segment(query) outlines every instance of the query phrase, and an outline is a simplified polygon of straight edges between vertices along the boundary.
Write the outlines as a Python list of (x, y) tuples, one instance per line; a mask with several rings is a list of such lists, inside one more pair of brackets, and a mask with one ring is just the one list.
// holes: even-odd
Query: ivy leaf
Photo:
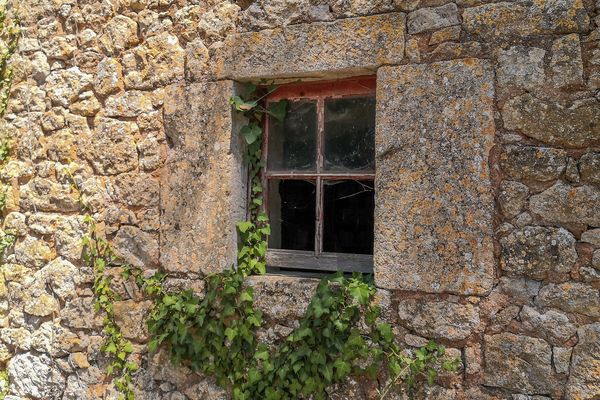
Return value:
[(237, 335), (238, 333), (237, 331), (229, 327), (227, 328), (226, 328), (224, 333), (227, 338), (231, 341), (233, 341)]
[(257, 141), (257, 139), (261, 136), (262, 132), (262, 129), (256, 124), (249, 124), (251, 125), (246, 125), (242, 127), (240, 131), (242, 135), (244, 135), (245, 141), (246, 139), (247, 144), (252, 144)]
[(230, 104), (232, 104), (237, 111), (248, 111), (256, 107), (258, 102), (254, 101), (244, 101), (241, 97), (236, 95), (237, 96), (232, 96), (230, 99)]
[(333, 368), (334, 366), (335, 370), (336, 379), (341, 379), (345, 377), (350, 373), (351, 369), (351, 367), (349, 363), (341, 359), (337, 359), (334, 363)]
[(249, 221), (243, 221), (237, 223), (237, 227), (240, 232), (243, 233), (247, 232), (252, 226), (253, 228), (253, 223)]

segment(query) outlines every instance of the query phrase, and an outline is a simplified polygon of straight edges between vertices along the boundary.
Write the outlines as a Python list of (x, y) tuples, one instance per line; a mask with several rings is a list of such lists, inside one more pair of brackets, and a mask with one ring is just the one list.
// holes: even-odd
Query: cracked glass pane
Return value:
[(325, 171), (339, 171), (358, 170), (363, 171), (374, 170), (375, 166), (374, 157), (375, 111), (375, 97), (353, 97), (349, 98), (329, 99), (325, 100), (325, 126), (324, 151)]
[(274, 118), (269, 118), (270, 128), (268, 150), (268, 169), (274, 171), (314, 171), (316, 167), (317, 107), (316, 101), (295, 101), (289, 103), (284, 121), (280, 122)]

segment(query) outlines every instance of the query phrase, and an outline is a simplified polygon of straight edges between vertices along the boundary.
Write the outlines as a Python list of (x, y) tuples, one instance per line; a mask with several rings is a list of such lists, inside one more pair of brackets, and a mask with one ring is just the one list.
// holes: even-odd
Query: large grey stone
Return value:
[(600, 226), (600, 188), (588, 185), (574, 187), (558, 181), (557, 183), (545, 191), (530, 198), (530, 208), (533, 213), (538, 215), (545, 221), (551, 223), (561, 223), (584, 224), (596, 227)]
[(154, 234), (145, 232), (138, 228), (133, 226), (122, 226), (117, 233), (113, 241), (114, 252), (125, 262), (129, 264), (137, 267), (150, 269), (158, 267), (159, 263), (159, 243), (158, 236)]
[(468, 32), (476, 35), (487, 41), (525, 38), (533, 35), (581, 32), (587, 31), (589, 24), (589, 17), (582, 0), (570, 0), (560, 1), (548, 0), (534, 1), (527, 0), (516, 2), (502, 2), (487, 4), (465, 9), (463, 13), (463, 28)]
[(550, 345), (545, 340), (509, 333), (494, 334), (484, 336), (485, 369), (484, 374), (484, 385), (502, 388), (528, 394), (550, 394), (555, 383), (552, 374), (551, 359), (552, 353)]
[(304, 314), (310, 302), (313, 297), (317, 286), (319, 282), (315, 279), (302, 279), (279, 276), (255, 276), (248, 279), (246, 284), (254, 289), (255, 306), (262, 311), (264, 315), (280, 324), (290, 326), (296, 320), (301, 318)]
[(511, 145), (505, 147), (505, 150), (501, 156), (500, 161), (501, 166), (505, 173), (513, 179), (522, 180), (528, 180), (547, 181), (559, 178), (565, 170), (567, 162), (567, 155), (565, 151), (557, 149), (541, 147)]
[(549, 310), (545, 312), (541, 312), (525, 304), (519, 314), (522, 324), (524, 330), (530, 334), (539, 336), (548, 342), (553, 345), (561, 345), (572, 337), (576, 332), (576, 325), (570, 322), (566, 315), (554, 310)]
[(557, 103), (539, 99), (530, 94), (524, 94), (508, 101), (502, 108), (502, 115), (505, 128), (513, 130), (517, 130), (528, 136), (548, 144), (572, 148), (586, 147), (600, 144), (600, 104), (595, 100), (588, 100), (575, 104), (569, 108), (564, 107)]
[(586, 315), (592, 317), (600, 317), (600, 293), (598, 289), (590, 285), (573, 282), (558, 284), (548, 284), (541, 289), (538, 296), (535, 301), (537, 305), (559, 309), (571, 313), (576, 313)]
[(83, 137), (78, 144), (80, 153), (91, 163), (98, 174), (105, 175), (113, 175), (134, 170), (138, 165), (138, 155), (136, 146), (134, 136), (138, 134), (139, 130), (136, 124), (132, 122), (105, 118), (100, 118), (94, 131), (91, 135)]
[(254, 79), (276, 77), (322, 76), (329, 74), (336, 77), (345, 72), (365, 73), (381, 65), (399, 63), (404, 57), (405, 13), (391, 13), (374, 16), (343, 19), (332, 22), (322, 22), (293, 25), (282, 28), (232, 35), (228, 37), (213, 67), (215, 73), (218, 77), (236, 79)]
[(526, 203), (529, 193), (529, 188), (525, 185), (521, 183), (513, 181), (503, 181), (500, 186), (500, 191), (498, 195), (498, 202), (500, 209), (506, 218), (511, 219), (518, 215), (521, 211)]
[(60, 372), (53, 362), (51, 358), (44, 354), (38, 355), (31, 353), (19, 354), (12, 358), (8, 365), (8, 373), (11, 393), (21, 396), (47, 400), (57, 400), (61, 398), (62, 390), (64, 389), (65, 381)]
[(434, 339), (459, 340), (466, 339), (480, 323), (479, 312), (476, 306), (468, 303), (463, 304), (446, 301), (437, 301), (418, 299), (405, 299), (398, 302), (398, 314), (400, 323), (421, 336)]
[(580, 327), (577, 332), (578, 332), (579, 341), (573, 351), (569, 378), (566, 389), (566, 399), (571, 400), (587, 400), (598, 399), (600, 395), (600, 381), (599, 377), (600, 355), (600, 322)]
[(600, 153), (587, 153), (582, 156), (579, 161), (579, 167), (581, 179), (584, 181), (597, 184), (600, 184)]
[(578, 86), (583, 85), (583, 65), (580, 42), (578, 34), (570, 34), (554, 41), (552, 48), (552, 52), (551, 67), (553, 75), (553, 82), (556, 87), (561, 88), (572, 86)]
[(173, 145), (169, 152), (162, 177), (161, 192), (161, 265), (168, 271), (206, 273), (220, 271), (230, 267), (236, 262), (237, 240), (235, 224), (245, 218), (245, 193), (244, 186), (245, 176), (242, 165), (240, 143), (237, 129), (233, 125), (229, 97), (235, 92), (231, 81), (215, 83), (170, 86), (167, 90), (164, 108), (165, 130)]
[(506, 50), (500, 50), (498, 56), (497, 80), (500, 88), (515, 87), (530, 90), (532, 90), (542, 85), (545, 79), (544, 62), (545, 50), (539, 48), (522, 46), (514, 46)]
[(494, 208), (487, 161), (494, 134), (493, 107), (493, 75), (488, 64), (482, 60), (467, 59), (430, 64), (380, 68), (378, 72), (376, 155), (377, 159), (376, 188), (378, 199), (375, 208), (375, 278), (379, 286), (391, 289), (419, 290), (433, 293), (448, 292), (463, 294), (484, 294), (492, 288), (494, 266), (491, 222)]
[(600, 247), (600, 229), (592, 229), (582, 233), (581, 237), (581, 241), (584, 242), (589, 243), (597, 247)]
[(534, 226), (527, 226), (500, 239), (502, 249), (500, 263), (502, 270), (513, 275), (524, 275), (534, 279), (545, 279), (553, 275), (564, 275), (569, 272), (577, 260), (577, 253), (575, 247), (575, 239), (572, 234), (562, 228), (550, 228)]
[(407, 19), (407, 23), (408, 33), (415, 34), (426, 31), (438, 29), (459, 24), (458, 13), (458, 9), (455, 3), (450, 3), (439, 7), (425, 8), (419, 9), (408, 14)]

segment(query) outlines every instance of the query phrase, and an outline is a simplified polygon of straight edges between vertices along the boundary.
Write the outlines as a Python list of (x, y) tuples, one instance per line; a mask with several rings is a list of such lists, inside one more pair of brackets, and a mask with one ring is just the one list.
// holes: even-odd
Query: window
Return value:
[(263, 183), (266, 192), (265, 203), (271, 224), (271, 233), (267, 255), (267, 266), (281, 270), (346, 271), (372, 272), (375, 157), (374, 145), (375, 123), (375, 81), (372, 77), (316, 84), (296, 84), (279, 87), (266, 101), (271, 102), (287, 99), (288, 105), (284, 122), (270, 117), (266, 122), (264, 150), (266, 168), (263, 174)]

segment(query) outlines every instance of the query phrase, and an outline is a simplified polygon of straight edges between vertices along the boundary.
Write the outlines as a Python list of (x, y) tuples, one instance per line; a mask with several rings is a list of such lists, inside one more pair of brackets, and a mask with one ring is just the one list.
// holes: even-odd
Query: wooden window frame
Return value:
[(269, 125), (269, 118), (265, 118), (264, 125), (264, 137), (262, 145), (262, 151), (264, 167), (261, 177), (264, 194), (264, 210), (268, 213), (269, 181), (273, 179), (310, 179), (316, 181), (316, 206), (315, 251), (310, 251), (275, 249), (268, 249), (266, 255), (268, 268), (302, 271), (300, 270), (331, 272), (335, 271), (373, 273), (373, 255), (325, 252), (323, 250), (324, 193), (323, 186), (323, 180), (375, 180), (375, 170), (364, 172), (344, 172), (324, 171), (324, 150), (325, 124), (324, 107), (325, 99), (351, 97), (366, 95), (375, 97), (376, 91), (376, 78), (372, 76), (364, 77), (324, 82), (290, 84), (279, 87), (265, 99), (266, 103), (275, 102), (282, 100), (312, 100), (317, 102), (317, 149), (316, 172), (270, 171), (267, 162), (270, 130)]

